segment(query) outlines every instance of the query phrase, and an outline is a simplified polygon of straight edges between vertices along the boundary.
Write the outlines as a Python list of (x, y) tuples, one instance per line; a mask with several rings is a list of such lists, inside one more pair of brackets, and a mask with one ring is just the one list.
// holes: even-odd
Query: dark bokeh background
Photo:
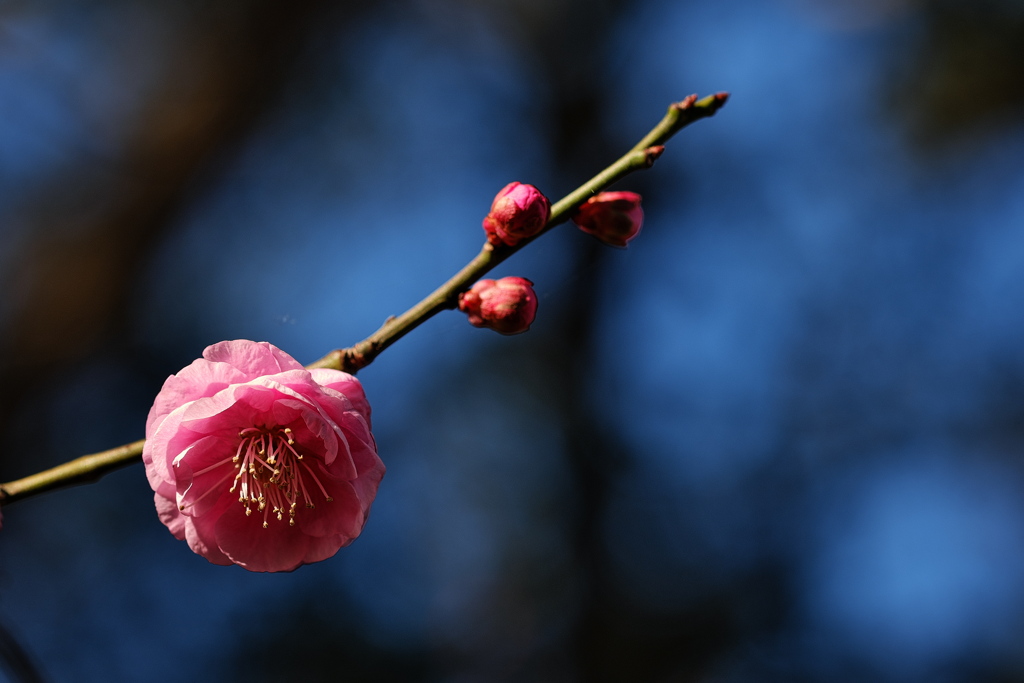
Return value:
[(0, 12), (0, 481), (141, 437), (145, 415), (161, 381), (221, 338), (271, 340), (304, 362), (362, 338), (426, 294), (477, 252), (481, 220), (497, 188), (520, 179), (559, 197), (619, 155), (687, 93), (733, 92), (727, 108), (676, 137), (656, 167), (619, 185), (644, 194), (648, 222), (628, 251), (610, 250), (566, 226), (496, 270), (534, 280), (542, 303), (531, 333), (504, 339), (447, 312), (406, 338), (360, 374), (374, 407), (375, 430), (388, 471), (364, 535), (331, 560), (279, 576), (208, 565), (158, 523), (141, 466), (6, 508), (0, 542), (0, 671), (12, 681), (929, 681), (1024, 682), (1024, 5), (1018, 0), (429, 0), (376, 2), (9, 0)]

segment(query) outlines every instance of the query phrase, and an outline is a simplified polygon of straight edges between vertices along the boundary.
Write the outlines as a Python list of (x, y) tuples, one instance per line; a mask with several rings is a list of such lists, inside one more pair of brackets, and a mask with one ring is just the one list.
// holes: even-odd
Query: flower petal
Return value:
[(364, 523), (364, 513), (358, 497), (351, 484), (347, 481), (330, 479), (324, 472), (319, 472), (318, 476), (333, 500), (324, 502), (317, 498), (316, 507), (300, 509), (296, 516), (296, 523), (302, 533), (315, 537), (343, 535), (347, 538), (354, 538), (359, 535)]
[(333, 557), (341, 548), (350, 544), (354, 539), (354, 537), (340, 536), (314, 537), (309, 537), (309, 546), (306, 554), (303, 560), (304, 565), (317, 562)]
[(167, 378), (156, 398), (147, 418), (146, 431), (147, 439), (151, 436), (160, 422), (176, 408), (197, 399), (213, 395), (231, 384), (240, 383), (249, 379), (242, 372), (225, 363), (213, 362), (203, 359), (198, 359), (177, 373)]
[(233, 443), (216, 436), (207, 436), (197, 441), (177, 458), (173, 467), (176, 478), (177, 503), (185, 515), (194, 517), (206, 514), (225, 496), (235, 500), (238, 496), (230, 491), (237, 469), (231, 461), (237, 450), (238, 439)]
[[(386, 472), (384, 464), (374, 451), (373, 456), (374, 465), (364, 471), (360, 472), (359, 477), (350, 482), (365, 512), (364, 517), (368, 516), (370, 507), (376, 495), (380, 483)], [(365, 517), (363, 523), (365, 524)]]
[(245, 374), (247, 379), (276, 374), (286, 370), (303, 369), (302, 365), (289, 355), (268, 342), (256, 342), (248, 340), (234, 340), (220, 342), (206, 348), (202, 356), (209, 361), (218, 361), (227, 363)]
[(184, 517), (180, 512), (176, 503), (173, 499), (168, 499), (158, 492), (154, 494), (156, 507), (160, 521), (165, 524), (173, 535), (179, 540), (185, 540), (185, 521)]
[(279, 521), (269, 516), (268, 528), (263, 528), (263, 517), (255, 512), (250, 516), (245, 515), (243, 506), (231, 506), (215, 523), (216, 538), (221, 551), (233, 562), (249, 570), (258, 572), (291, 571), (302, 564), (309, 546), (309, 537), (289, 525), (287, 519)]
[(192, 550), (214, 564), (221, 565), (232, 565), (232, 560), (225, 555), (217, 545), (214, 529), (217, 519), (211, 515), (201, 517), (185, 517), (185, 539)]
[(185, 408), (181, 407), (172, 412), (165, 420), (161, 421), (154, 434), (148, 436), (143, 447), (142, 457), (146, 470), (146, 474), (152, 488), (156, 491), (164, 483), (174, 484), (175, 476), (171, 468), (172, 461), (180, 449), (172, 446), (170, 442), (180, 434), (181, 429), (180, 424)]
[(356, 411), (363, 417), (368, 427), (371, 425), (371, 408), (366, 398), (364, 390), (360, 382), (352, 374), (330, 369), (318, 368), (309, 371), (315, 382), (323, 387), (337, 392), (349, 400)]

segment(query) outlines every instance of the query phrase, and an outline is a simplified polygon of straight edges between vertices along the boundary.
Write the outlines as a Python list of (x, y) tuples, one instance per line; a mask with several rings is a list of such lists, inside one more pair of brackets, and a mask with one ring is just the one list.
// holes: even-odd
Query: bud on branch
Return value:
[[(488, 241), (478, 255), (443, 285), (400, 316), (388, 319), (380, 329), (354, 347), (332, 351), (306, 368), (326, 368), (354, 372), (368, 365), (386, 348), (440, 311), (458, 307), (460, 294), (500, 263), (545, 232), (569, 219), (582, 204), (628, 174), (649, 167), (664, 151), (664, 143), (682, 128), (700, 119), (712, 116), (727, 102), (728, 93), (718, 93), (698, 99), (695, 94), (669, 106), (666, 116), (629, 151), (605, 169), (552, 206), (546, 221), (539, 233), (519, 239), (511, 246), (502, 239), (500, 245)], [(0, 485), (0, 504), (4, 505), (56, 488), (95, 480), (107, 473), (141, 460), (143, 440), (98, 453), (82, 457), (25, 478)]]

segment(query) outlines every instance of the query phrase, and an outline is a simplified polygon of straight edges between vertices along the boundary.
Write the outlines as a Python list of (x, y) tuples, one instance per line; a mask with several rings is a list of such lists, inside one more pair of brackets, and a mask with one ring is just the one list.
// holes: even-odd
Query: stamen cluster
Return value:
[(272, 429), (250, 427), (239, 431), (240, 442), (237, 453), (230, 460), (238, 471), (229, 492), (239, 489), (239, 502), (245, 506), (247, 516), (252, 513), (251, 505), (255, 503), (263, 514), (263, 528), (268, 528), (268, 512), (281, 522), (285, 513), (289, 515), (289, 526), (295, 526), (295, 515), (300, 495), (306, 508), (313, 509), (315, 505), (303, 478), (307, 474), (316, 485), (326, 502), (333, 501), (314, 471), (302, 462), (303, 455), (295, 450), (290, 428)]

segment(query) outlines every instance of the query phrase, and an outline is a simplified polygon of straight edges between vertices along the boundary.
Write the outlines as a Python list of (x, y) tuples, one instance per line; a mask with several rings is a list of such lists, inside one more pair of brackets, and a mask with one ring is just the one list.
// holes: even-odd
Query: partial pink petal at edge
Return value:
[(216, 522), (215, 529), (218, 546), (230, 560), (250, 571), (265, 572), (292, 571), (302, 564), (309, 546), (309, 538), (297, 528), (288, 526), (287, 517), (281, 522), (270, 516), (267, 529), (262, 528), (262, 514), (257, 515), (255, 510), (250, 518), (245, 515), (242, 505), (228, 509)]

